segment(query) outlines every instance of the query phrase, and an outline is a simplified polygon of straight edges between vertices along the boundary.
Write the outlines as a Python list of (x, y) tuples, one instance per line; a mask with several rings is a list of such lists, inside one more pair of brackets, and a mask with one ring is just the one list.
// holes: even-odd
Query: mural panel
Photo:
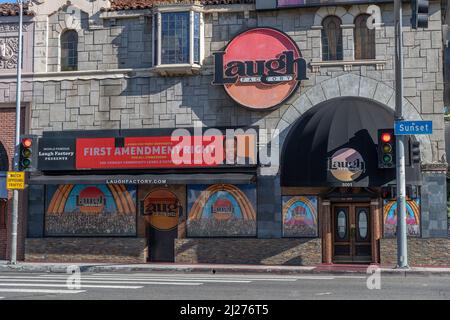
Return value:
[(216, 185), (188, 185), (188, 212), (187, 233), (188, 237), (223, 237), (256, 236), (256, 185), (250, 185), (214, 184)]
[(136, 236), (136, 187), (123, 185), (48, 185), (46, 191), (45, 235), (50, 236)]
[(318, 221), (317, 216), (318, 208), (318, 199), (314, 196), (282, 196), (283, 234), (284, 237), (318, 237)]
[[(383, 214), (384, 236), (387, 237), (396, 237), (397, 217), (397, 204), (396, 200), (389, 200), (385, 199), (383, 202)], [(420, 237), (420, 198), (413, 200), (407, 200), (406, 203), (407, 227), (407, 231), (409, 236)]]

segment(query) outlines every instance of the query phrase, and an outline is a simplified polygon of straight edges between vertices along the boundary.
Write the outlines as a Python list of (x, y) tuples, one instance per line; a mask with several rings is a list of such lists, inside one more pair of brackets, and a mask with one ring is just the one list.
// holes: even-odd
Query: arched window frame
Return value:
[[(61, 33), (60, 38), (60, 67), (61, 71), (78, 71), (78, 34), (76, 30), (71, 29), (67, 29)], [(74, 36), (71, 40), (70, 36)]]
[(322, 61), (332, 61), (343, 60), (343, 40), (341, 24), (342, 26), (342, 20), (337, 16), (333, 15), (329, 15), (322, 20), (322, 30), (321, 34), (322, 50)]
[(369, 29), (367, 26), (367, 19), (371, 16), (365, 13), (363, 13), (356, 16), (354, 20), (355, 29), (354, 30), (354, 52), (355, 60), (366, 60), (375, 59), (376, 55), (375, 48), (375, 29)]

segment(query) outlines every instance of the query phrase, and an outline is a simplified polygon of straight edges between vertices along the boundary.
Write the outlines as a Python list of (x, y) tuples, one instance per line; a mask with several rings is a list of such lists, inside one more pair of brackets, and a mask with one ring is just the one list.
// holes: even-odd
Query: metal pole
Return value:
[[(18, 0), (19, 8), (19, 44), (18, 51), (17, 74), (16, 97), (16, 135), (15, 144), (14, 167), (14, 171), (19, 171), (19, 151), (20, 137), (21, 115), (21, 84), (22, 62), (22, 52), (23, 42), (22, 44), (23, 33), (22, 29), (23, 25), (23, 0)], [(18, 221), (19, 195), (19, 190), (13, 190), (13, 204), (12, 217), (11, 240), (11, 249), (10, 264), (17, 264), (17, 243)]]
[[(398, 135), (396, 138), (396, 170), (397, 192), (397, 268), (408, 268), (407, 247), (406, 212), (406, 197), (405, 174), (405, 140), (403, 135)], [(395, 121), (399, 121), (403, 120), (402, 106), (403, 90), (403, 76), (402, 37), (402, 4), (401, 0), (394, 0), (394, 14), (395, 36), (395, 83), (396, 87), (395, 94)]]

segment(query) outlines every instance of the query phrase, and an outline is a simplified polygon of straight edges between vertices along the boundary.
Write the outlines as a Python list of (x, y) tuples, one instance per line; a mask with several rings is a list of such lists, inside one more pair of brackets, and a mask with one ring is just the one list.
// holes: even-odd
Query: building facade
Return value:
[[(396, 207), (391, 186), (395, 185), (395, 168), (379, 168), (379, 130), (393, 128), (394, 88), (394, 43), (393, 4), (378, 2), (375, 14), (360, 2), (309, 4), (303, 2), (279, 0), (274, 8), (263, 7), (251, 0), (170, 3), (147, 1), (109, 0), (35, 1), (29, 9), (33, 14), (32, 72), (24, 81), (32, 84), (28, 118), (30, 134), (36, 135), (37, 170), (29, 174), (23, 256), (26, 261), (105, 261), (126, 262), (171, 261), (182, 263), (233, 263), (311, 265), (323, 263), (367, 263), (396, 264)], [(446, 169), (443, 108), (443, 46), (441, 2), (430, 1), (429, 28), (414, 30), (404, 26), (404, 89), (403, 106), (406, 120), (433, 120), (433, 135), (414, 138), (420, 143), (421, 163), (408, 163), (408, 227), (411, 264), (447, 264), (450, 260), (446, 208)], [(409, 21), (411, 10), (405, 2), (403, 21)], [(217, 152), (222, 145), (231, 146), (232, 153)], [(227, 160), (219, 163), (208, 161), (214, 157)], [(176, 128), (176, 135), (190, 138), (171, 139)], [(175, 164), (174, 153), (184, 160)]]

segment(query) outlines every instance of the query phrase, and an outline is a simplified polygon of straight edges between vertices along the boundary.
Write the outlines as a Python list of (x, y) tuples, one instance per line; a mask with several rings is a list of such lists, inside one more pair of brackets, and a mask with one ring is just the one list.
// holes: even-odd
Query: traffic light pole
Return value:
[[(406, 214), (406, 196), (405, 173), (405, 135), (398, 135), (396, 138), (396, 171), (397, 193), (397, 268), (408, 268), (407, 245)], [(402, 121), (403, 119), (402, 101), (403, 95), (403, 71), (402, 42), (402, 0), (394, 0), (394, 15), (395, 37), (395, 83), (396, 87), (395, 94), (395, 121)]]
[[(23, 23), (23, 0), (18, 0), (19, 10), (19, 39), (17, 70), (16, 100), (16, 135), (15, 144), (14, 167), (14, 171), (19, 171), (19, 150), (20, 138), (21, 116), (21, 81), (22, 65), (23, 29), (22, 31)], [(11, 245), (10, 264), (17, 264), (17, 258), (18, 219), (19, 199), (19, 191), (15, 189), (13, 192), (13, 200), (11, 234)]]

